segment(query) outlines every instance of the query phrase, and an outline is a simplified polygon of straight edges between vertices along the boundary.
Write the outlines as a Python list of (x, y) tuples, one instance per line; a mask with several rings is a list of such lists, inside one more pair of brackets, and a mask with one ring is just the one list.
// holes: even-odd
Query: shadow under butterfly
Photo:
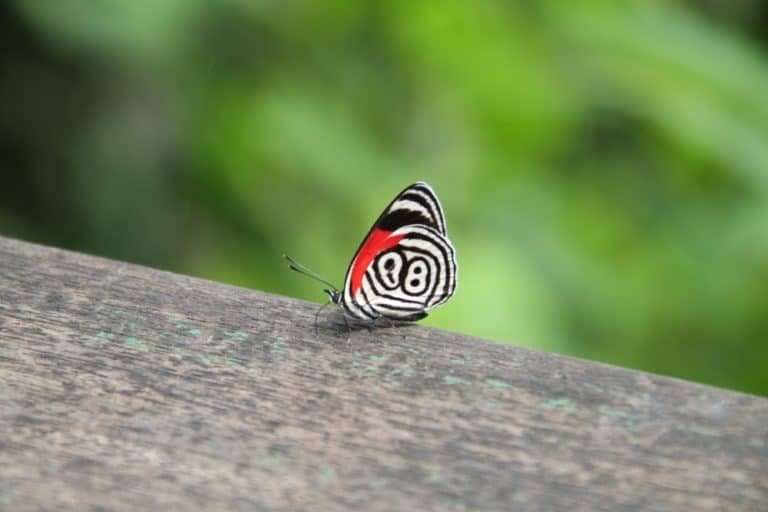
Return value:
[[(340, 305), (347, 330), (351, 334), (351, 328), (346, 316), (363, 321), (370, 327), (379, 319), (387, 320), (391, 326), (396, 322), (411, 322), (423, 319), (430, 310), (447, 302), (454, 294), (457, 284), (457, 267), (454, 248), (447, 236), (445, 220), (441, 204), (431, 187), (423, 182), (416, 182), (400, 192), (384, 210), (366, 235), (351, 261), (341, 290), (289, 256), (284, 255), (291, 269), (321, 282), (329, 287), (324, 290), (330, 300), (323, 308), (331, 303)], [(317, 317), (322, 308), (315, 314), (315, 328), (317, 331)]]

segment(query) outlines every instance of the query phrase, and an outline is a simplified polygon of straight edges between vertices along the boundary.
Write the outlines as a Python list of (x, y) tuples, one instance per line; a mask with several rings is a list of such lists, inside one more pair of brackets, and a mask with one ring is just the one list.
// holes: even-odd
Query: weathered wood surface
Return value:
[(313, 330), (314, 304), (135, 266), (0, 238), (0, 510), (400, 510), (481, 511), (504, 510), (768, 510), (768, 400), (705, 386), (529, 350), (417, 326), (355, 331), (350, 342), (341, 323), (321, 322), (319, 336)]

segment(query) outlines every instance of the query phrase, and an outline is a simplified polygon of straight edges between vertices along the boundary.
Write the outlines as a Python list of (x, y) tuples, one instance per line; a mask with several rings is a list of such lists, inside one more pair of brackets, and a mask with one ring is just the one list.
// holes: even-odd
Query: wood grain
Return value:
[(315, 304), (107, 260), (0, 238), (0, 510), (433, 510), (448, 511), (543, 510), (768, 510), (768, 399), (487, 341), (419, 326), (354, 330), (350, 341), (336, 311), (314, 331)]

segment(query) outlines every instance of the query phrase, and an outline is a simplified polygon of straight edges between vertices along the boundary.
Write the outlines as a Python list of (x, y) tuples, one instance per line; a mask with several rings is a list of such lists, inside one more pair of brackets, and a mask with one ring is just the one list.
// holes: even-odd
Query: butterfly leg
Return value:
[(314, 317), (314, 322), (315, 334), (316, 338), (319, 334), (318, 329), (318, 317), (320, 313), (324, 308), (330, 304), (331, 304), (331, 302), (327, 302), (317, 310)]
[(342, 311), (342, 317), (344, 321), (345, 325), (347, 329), (347, 344), (351, 343), (351, 329), (349, 323), (343, 310)]
[(380, 318), (384, 319), (387, 323), (389, 327), (390, 328), (395, 329), (397, 332), (397, 327), (391, 319), (387, 317), (382, 315), (376, 319)]

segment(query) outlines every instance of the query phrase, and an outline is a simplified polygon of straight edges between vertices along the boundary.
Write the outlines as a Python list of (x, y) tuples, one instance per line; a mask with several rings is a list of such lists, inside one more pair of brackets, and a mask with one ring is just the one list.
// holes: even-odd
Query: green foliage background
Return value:
[(765, 3), (756, 0), (683, 2), (659, 1), (508, 2), (451, 0), (406, 2), (191, 0), (89, 2), (82, 0), (13, 0), (1, 7), (3, 37), (0, 118), (3, 184), (0, 194), (0, 233), (317, 301), (324, 300), (319, 286), (288, 271), (279, 257), (285, 251), (339, 284), (358, 241), (393, 194), (415, 179), (426, 179), (442, 198), (460, 264), (458, 295), (424, 323), (490, 338), (768, 395), (768, 293), (768, 70)]

